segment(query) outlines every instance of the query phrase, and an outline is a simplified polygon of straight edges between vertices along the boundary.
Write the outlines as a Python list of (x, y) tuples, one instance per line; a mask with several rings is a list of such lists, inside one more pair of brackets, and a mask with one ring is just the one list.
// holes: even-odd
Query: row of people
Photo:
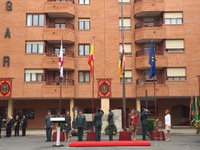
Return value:
[[(78, 141), (82, 141), (83, 139), (83, 133), (84, 129), (86, 126), (86, 118), (82, 111), (80, 110), (79, 110), (75, 120), (76, 122), (76, 127), (78, 139)], [(94, 114), (93, 123), (95, 129), (96, 135), (96, 140), (99, 141), (101, 140), (102, 120), (104, 113), (101, 109), (97, 109), (96, 113)], [(136, 140), (137, 130), (139, 118), (139, 116), (136, 110), (134, 109), (133, 109), (129, 116), (130, 122), (129, 120), (130, 125), (129, 128), (132, 134), (133, 138), (133, 140)], [(150, 113), (147, 109), (143, 108), (142, 111), (140, 118), (142, 130), (142, 139), (145, 140), (146, 140), (147, 128), (147, 120), (148, 116)], [(69, 111), (67, 111), (65, 116), (65, 120), (64, 124), (63, 131), (66, 132), (65, 139), (69, 141), (70, 135), (73, 130), (72, 131), (71, 122), (71, 117)], [(108, 130), (109, 140), (113, 140), (114, 126), (115, 128), (114, 119), (114, 114), (110, 108), (108, 115), (107, 122), (108, 120)], [(51, 112), (49, 111), (48, 110), (48, 114), (45, 118), (46, 135), (47, 139), (46, 141), (51, 141), (53, 124), (50, 120), (51, 116)], [(167, 137), (167, 141), (169, 141), (171, 137), (170, 138), (171, 122), (171, 118), (169, 112), (169, 110), (166, 110), (165, 122), (166, 126), (166, 130), (168, 135)]]
[(11, 116), (6, 119), (2, 119), (1, 115), (0, 118), (0, 139), (1, 137), (1, 130), (3, 126), (3, 122), (5, 122), (6, 133), (5, 137), (11, 137), (12, 133), (12, 129), (14, 128), (14, 136), (19, 136), (19, 130), (21, 126), (22, 130), (22, 136), (26, 136), (27, 120), (25, 116), (20, 117), (17, 115), (14, 120), (12, 117), (13, 116)]

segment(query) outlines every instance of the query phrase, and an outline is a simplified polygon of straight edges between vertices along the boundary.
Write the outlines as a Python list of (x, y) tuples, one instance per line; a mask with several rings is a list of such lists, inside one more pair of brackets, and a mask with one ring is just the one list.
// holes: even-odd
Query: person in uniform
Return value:
[(50, 119), (52, 116), (51, 115), (51, 111), (48, 111), (48, 113), (45, 117), (45, 121), (46, 135), (46, 142), (50, 142), (51, 140), (52, 134), (53, 122), (50, 121)]
[(86, 119), (85, 114), (84, 116), (82, 110), (79, 110), (78, 114), (76, 118), (76, 126), (78, 131), (77, 135), (78, 133), (78, 141), (82, 141), (83, 139), (83, 131), (86, 124)]
[(2, 117), (0, 115), (0, 139), (1, 137), (1, 132), (3, 121)]
[(22, 136), (26, 136), (26, 132), (27, 124), (27, 120), (25, 115), (23, 115), (21, 122), (22, 132)]
[(18, 115), (16, 115), (16, 117), (14, 121), (14, 127), (15, 135), (13, 136), (19, 136), (19, 130), (20, 124), (20, 120)]
[(143, 108), (142, 109), (141, 117), (140, 120), (141, 118), (142, 132), (142, 136), (143, 140), (146, 140), (147, 126), (147, 116), (149, 115), (149, 111), (147, 109)]
[(6, 124), (6, 137), (11, 137), (12, 132), (12, 128), (13, 122), (12, 116), (11, 116), (9, 117), (8, 118)]
[(66, 133), (66, 139), (65, 137), (66, 141), (70, 141), (70, 133), (72, 128), (71, 127), (71, 119), (70, 112), (68, 111), (66, 111), (65, 120), (64, 129)]
[(94, 116), (94, 123), (96, 135), (96, 140), (99, 141), (101, 140), (101, 136), (102, 122), (102, 117), (104, 114), (104, 113), (101, 109), (97, 109), (97, 111)]
[(108, 118), (107, 122), (108, 120), (109, 132), (109, 140), (112, 141), (113, 140), (113, 136), (114, 124), (114, 117), (113, 119), (114, 115), (114, 114), (110, 108), (109, 111)]

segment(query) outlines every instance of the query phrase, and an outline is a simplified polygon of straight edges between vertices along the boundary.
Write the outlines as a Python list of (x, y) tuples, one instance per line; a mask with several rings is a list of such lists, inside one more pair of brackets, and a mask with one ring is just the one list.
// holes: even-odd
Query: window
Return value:
[[(124, 46), (124, 51), (125, 55), (131, 55), (131, 44), (129, 43), (125, 43)], [(122, 48), (122, 44), (120, 44), (119, 46), (119, 50), (120, 52)]]
[(88, 44), (79, 44), (78, 51), (79, 49), (79, 56), (88, 56), (90, 52), (90, 45)]
[[(124, 74), (125, 78), (125, 83), (132, 83), (132, 71), (130, 70), (125, 70)], [(123, 78), (121, 78), (120, 80), (122, 83)]]
[(79, 19), (79, 30), (89, 30), (90, 28), (90, 19)]
[(129, 3), (131, 1), (129, 0), (119, 0), (120, 4), (121, 2), (125, 3)]
[(182, 80), (186, 80), (186, 68), (167, 68), (167, 80), (172, 81)]
[[(55, 46), (54, 48), (54, 52), (58, 57), (60, 53), (60, 46), (58, 45), (59, 46)], [(66, 49), (67, 48), (63, 47), (63, 55), (67, 54), (66, 53)]]
[(66, 28), (66, 20), (62, 19), (55, 19), (55, 28)]
[(33, 82), (42, 81), (44, 72), (43, 70), (25, 70), (25, 81), (28, 82)]
[(153, 82), (155, 77), (155, 81), (157, 77), (155, 75), (153, 78), (149, 78), (149, 71), (151, 70), (144, 70), (145, 78), (145, 82)]
[(79, 4), (90, 4), (90, 0), (79, 0)]
[(43, 14), (28, 14), (27, 17), (27, 26), (44, 26), (45, 24), (45, 15)]
[[(131, 28), (131, 22), (130, 18), (123, 18), (123, 29), (126, 29), (124, 30), (129, 29)], [(120, 17), (119, 22), (119, 28), (122, 29), (122, 20)]]
[(164, 23), (167, 24), (183, 24), (183, 17), (182, 12), (178, 12), (176, 13), (164, 13)]
[(89, 83), (90, 81), (90, 71), (79, 71), (78, 74), (78, 79), (79, 83)]
[(43, 42), (26, 42), (26, 53), (44, 53), (44, 47), (45, 43)]
[(165, 42), (166, 47), (166, 51), (171, 52), (183, 52), (184, 50), (184, 40), (167, 40), (165, 41), (166, 43)]

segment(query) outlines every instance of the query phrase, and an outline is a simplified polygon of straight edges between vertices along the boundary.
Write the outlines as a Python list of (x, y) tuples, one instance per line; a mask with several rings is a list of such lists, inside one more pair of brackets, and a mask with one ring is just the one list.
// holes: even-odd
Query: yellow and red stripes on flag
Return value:
[(118, 63), (119, 70), (119, 74), (120, 78), (122, 78), (124, 73), (125, 67), (125, 60), (124, 47), (124, 43), (122, 43), (120, 47), (119, 54), (119, 65)]
[(88, 58), (88, 64), (90, 67), (90, 77), (92, 78), (93, 77), (94, 65), (94, 44), (92, 43), (90, 47), (90, 54)]

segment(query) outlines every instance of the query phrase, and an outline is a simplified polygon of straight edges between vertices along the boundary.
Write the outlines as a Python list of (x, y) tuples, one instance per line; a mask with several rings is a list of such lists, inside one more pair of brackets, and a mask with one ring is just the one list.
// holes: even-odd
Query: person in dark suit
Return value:
[(149, 115), (149, 111), (147, 109), (143, 108), (142, 107), (141, 119), (140, 117), (141, 121), (142, 129), (142, 134), (143, 140), (146, 140), (147, 126), (147, 116)]
[(101, 140), (101, 136), (102, 122), (102, 117), (104, 114), (104, 113), (101, 109), (97, 109), (97, 111), (94, 116), (94, 123), (96, 135), (96, 140), (99, 141)]
[(52, 134), (53, 122), (50, 121), (50, 119), (52, 116), (51, 115), (51, 111), (48, 111), (48, 113), (45, 117), (45, 121), (46, 135), (46, 139), (47, 137), (46, 142), (50, 142), (51, 140)]
[(109, 111), (108, 118), (109, 132), (109, 139), (110, 141), (113, 140), (113, 136), (114, 124), (114, 117), (113, 119), (114, 115), (114, 114), (110, 108)]
[(17, 115), (14, 121), (14, 127), (15, 135), (13, 136), (19, 136), (19, 131), (20, 123), (19, 116)]
[(26, 136), (26, 132), (27, 124), (27, 120), (25, 115), (23, 115), (21, 122), (22, 132), (22, 136)]
[(0, 139), (1, 137), (1, 132), (3, 121), (2, 117), (0, 115)]
[(84, 128), (86, 124), (86, 119), (85, 114), (84, 116), (82, 110), (79, 110), (78, 114), (76, 118), (76, 126), (78, 131), (77, 135), (78, 133), (78, 141), (83, 141), (83, 134)]
[(72, 129), (71, 126), (71, 117), (69, 111), (66, 111), (65, 120), (64, 129), (66, 133), (66, 139), (65, 137), (66, 141), (70, 141), (70, 133)]
[(13, 120), (11, 116), (9, 117), (8, 118), (6, 124), (6, 137), (11, 137), (12, 130)]

